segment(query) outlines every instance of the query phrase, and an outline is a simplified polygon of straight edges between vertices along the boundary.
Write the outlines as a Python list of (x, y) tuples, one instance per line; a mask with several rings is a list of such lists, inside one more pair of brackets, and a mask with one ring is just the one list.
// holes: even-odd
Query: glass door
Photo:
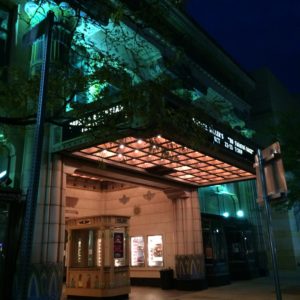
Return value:
[(5, 203), (0, 203), (0, 295), (3, 295), (4, 291), (5, 270), (6, 261), (7, 253), (7, 245), (8, 223), (8, 219), (9, 205)]
[(228, 260), (227, 246), (226, 242), (224, 229), (223, 218), (219, 216), (207, 214), (202, 214), (202, 225), (203, 241), (205, 261), (206, 273), (206, 278), (209, 285), (214, 286), (226, 284), (230, 283), (229, 267)]

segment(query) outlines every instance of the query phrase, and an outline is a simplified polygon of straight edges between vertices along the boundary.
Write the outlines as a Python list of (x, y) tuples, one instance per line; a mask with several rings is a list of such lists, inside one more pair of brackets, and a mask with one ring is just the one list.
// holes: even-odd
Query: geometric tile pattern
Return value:
[(98, 161), (120, 165), (126, 165), (137, 170), (142, 169), (155, 174), (162, 175), (178, 180), (195, 184), (200, 186), (237, 180), (255, 178), (255, 175), (251, 173), (217, 159), (174, 142), (160, 136), (150, 137), (152, 138), (140, 139), (133, 137), (127, 137), (118, 140), (97, 145), (73, 152), (77, 156), (83, 157)]

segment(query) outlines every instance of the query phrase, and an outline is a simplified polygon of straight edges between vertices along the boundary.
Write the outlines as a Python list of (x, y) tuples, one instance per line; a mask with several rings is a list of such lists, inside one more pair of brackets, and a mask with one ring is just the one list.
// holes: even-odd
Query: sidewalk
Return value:
[[(229, 285), (217, 287), (211, 287), (206, 290), (201, 291), (179, 296), (165, 299), (180, 300), (193, 300), (197, 299), (206, 300), (210, 300), (214, 299), (219, 300), (246, 300), (250, 299), (255, 300), (271, 300), (276, 299), (276, 294), (274, 285), (273, 280), (267, 277), (244, 281), (236, 281)], [(289, 280), (281, 280), (281, 284), (282, 300), (300, 300), (300, 278), (298, 278), (298, 283), (295, 279)]]
[[(205, 300), (276, 300), (275, 288), (272, 279), (268, 277), (262, 277), (250, 280), (236, 281), (228, 285), (216, 287), (210, 287), (205, 290), (194, 292), (174, 290), (163, 290), (159, 288), (145, 287), (138, 287), (132, 285), (128, 300), (197, 300), (195, 299)], [(282, 295), (282, 300), (300, 300), (300, 276), (298, 277), (294, 277), (282, 279), (280, 280)], [(60, 299), (65, 300), (64, 296)]]

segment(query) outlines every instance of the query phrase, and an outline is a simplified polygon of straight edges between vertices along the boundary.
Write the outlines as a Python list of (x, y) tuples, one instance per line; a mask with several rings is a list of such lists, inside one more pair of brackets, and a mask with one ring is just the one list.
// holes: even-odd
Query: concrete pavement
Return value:
[[(277, 300), (274, 286), (273, 279), (269, 277), (261, 277), (250, 280), (236, 281), (228, 285), (216, 287), (210, 287), (204, 290), (195, 292), (181, 291), (175, 289), (169, 290), (163, 290), (159, 288), (145, 287), (140, 287), (132, 286), (130, 296), (126, 299), (133, 300), (197, 300), (195, 299), (207, 300)], [(282, 294), (282, 300), (300, 300), (300, 274), (295, 274), (292, 276), (281, 278), (280, 282)], [(62, 300), (66, 299), (63, 295)], [(84, 299), (90, 299), (89, 297)]]
[[(251, 300), (270, 300), (277, 299), (274, 285), (272, 279), (265, 277), (256, 279), (244, 281), (236, 281), (229, 285), (217, 287), (211, 287), (205, 290), (201, 291), (173, 297), (166, 299), (179, 300), (193, 300), (197, 299), (206, 300)], [(282, 300), (300, 300), (300, 278), (298, 278), (298, 282), (295, 280), (282, 280), (281, 284)]]

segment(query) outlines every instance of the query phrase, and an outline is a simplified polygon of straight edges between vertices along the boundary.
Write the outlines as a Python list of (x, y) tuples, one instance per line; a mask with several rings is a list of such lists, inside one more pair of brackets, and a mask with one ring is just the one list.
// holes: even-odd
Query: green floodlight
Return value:
[(7, 174), (7, 170), (5, 170), (1, 172), (0, 175), (0, 182)]
[(244, 211), (242, 210), (238, 210), (236, 213), (238, 217), (242, 218), (243, 216), (244, 218)]
[(0, 185), (3, 184), (7, 186), (10, 184), (11, 184), (12, 180), (9, 178), (7, 170), (3, 170), (5, 171), (0, 172)]
[(231, 215), (227, 212), (224, 212), (222, 215), (226, 218), (227, 218)]

